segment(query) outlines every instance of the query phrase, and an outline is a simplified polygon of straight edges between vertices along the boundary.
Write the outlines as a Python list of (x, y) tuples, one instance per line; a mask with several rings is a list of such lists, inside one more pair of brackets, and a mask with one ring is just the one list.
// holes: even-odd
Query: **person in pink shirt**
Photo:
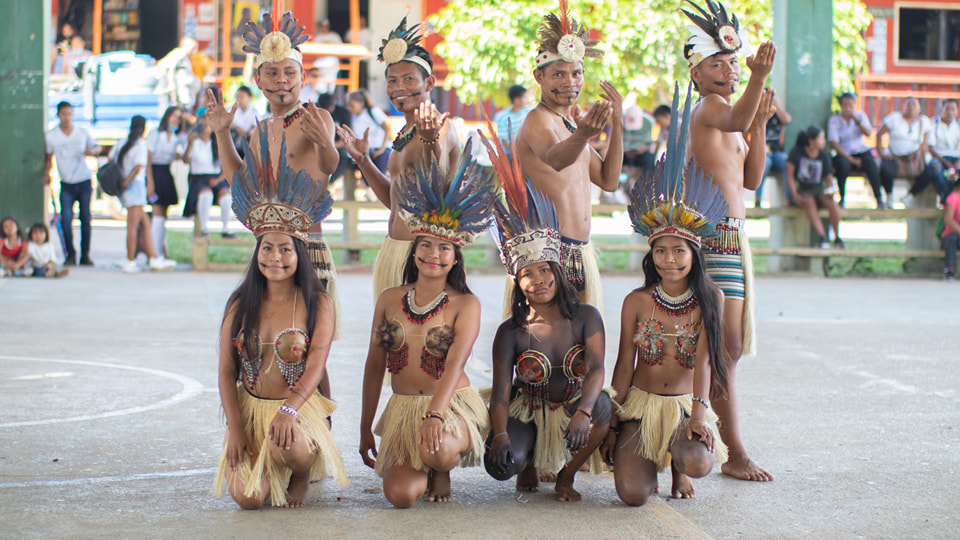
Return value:
[(955, 175), (952, 191), (947, 195), (944, 205), (944, 229), (941, 235), (941, 241), (945, 254), (945, 260), (944, 279), (948, 281), (953, 281), (955, 277), (955, 272), (954, 267), (956, 260), (957, 251), (960, 246), (960, 180)]

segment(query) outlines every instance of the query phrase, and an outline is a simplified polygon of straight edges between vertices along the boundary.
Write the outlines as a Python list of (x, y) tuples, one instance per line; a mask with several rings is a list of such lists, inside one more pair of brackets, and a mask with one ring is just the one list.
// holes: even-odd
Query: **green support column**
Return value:
[[(792, 122), (785, 127), (785, 151), (789, 152), (794, 145), (797, 133), (812, 124), (825, 129), (833, 98), (832, 79), (833, 39), (833, 0), (773, 0), (774, 38), (778, 51), (771, 82), (782, 104), (792, 117)], [(771, 218), (770, 247), (809, 246), (811, 228), (805, 219)], [(809, 270), (809, 261), (777, 257), (770, 261), (771, 269), (787, 270)]]
[(24, 229), (44, 216), (42, 173), (45, 158), (44, 133), (46, 126), (46, 81), (49, 70), (49, 15), (51, 8), (50, 0), (0, 0), (0, 11), (5, 21), (0, 28), (0, 113), (0, 215), (12, 215)]

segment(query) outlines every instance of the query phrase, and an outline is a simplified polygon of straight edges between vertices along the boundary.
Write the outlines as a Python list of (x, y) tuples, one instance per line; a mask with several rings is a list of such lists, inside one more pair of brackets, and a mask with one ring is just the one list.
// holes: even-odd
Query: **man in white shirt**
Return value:
[(950, 190), (948, 177), (953, 177), (960, 160), (960, 124), (957, 120), (958, 112), (958, 100), (953, 98), (944, 100), (940, 115), (933, 123), (929, 136), (929, 155), (930, 159), (927, 164), (927, 169), (930, 173), (926, 179), (933, 181), (942, 201)]
[(63, 101), (57, 105), (57, 115), (61, 124), (45, 133), (46, 159), (43, 178), (45, 185), (50, 185), (50, 173), (55, 155), (60, 181), (60, 202), (64, 241), (67, 247), (65, 265), (77, 265), (77, 258), (73, 240), (72, 222), (74, 204), (79, 203), (79, 215), (81, 226), (81, 246), (79, 264), (87, 266), (94, 265), (89, 256), (91, 229), (91, 219), (90, 202), (92, 195), (91, 172), (85, 162), (85, 155), (99, 155), (101, 148), (85, 129), (73, 125), (73, 108), (70, 103)]
[(321, 80), (320, 68), (313, 67), (307, 71), (307, 76), (300, 93), (300, 102), (307, 103), (316, 104), (320, 94), (325, 92), (320, 92)]
[(252, 97), (252, 92), (250, 88), (246, 86), (241, 86), (236, 90), (235, 98), (237, 105), (237, 109), (231, 124), (231, 130), (235, 141), (239, 141), (238, 137), (242, 137), (247, 140), (257, 123), (257, 110), (251, 105)]

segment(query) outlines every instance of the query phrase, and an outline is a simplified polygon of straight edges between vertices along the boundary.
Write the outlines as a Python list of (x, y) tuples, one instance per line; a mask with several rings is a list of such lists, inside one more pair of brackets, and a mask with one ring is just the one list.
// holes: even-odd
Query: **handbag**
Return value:
[(122, 192), (123, 175), (119, 166), (115, 161), (110, 160), (99, 168), (97, 174), (98, 183), (103, 192), (112, 196), (119, 196)]

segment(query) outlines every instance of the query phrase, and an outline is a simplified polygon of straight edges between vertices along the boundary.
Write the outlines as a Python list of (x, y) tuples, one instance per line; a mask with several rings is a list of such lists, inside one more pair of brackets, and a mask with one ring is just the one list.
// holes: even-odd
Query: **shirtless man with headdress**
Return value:
[[(540, 28), (534, 78), (541, 88), (541, 100), (525, 119), (517, 135), (517, 150), (522, 174), (555, 205), (562, 242), (562, 264), (567, 278), (576, 288), (581, 302), (593, 305), (602, 311), (602, 298), (597, 264), (589, 239), (592, 214), (590, 190), (591, 181), (605, 191), (616, 191), (622, 164), (622, 97), (610, 82), (601, 81), (601, 100), (594, 103), (583, 116), (576, 102), (584, 85), (583, 57), (599, 58), (604, 53), (594, 47), (598, 41), (589, 39), (589, 31), (568, 14), (566, 0), (560, 0), (560, 15), (548, 14)], [(589, 141), (610, 123), (612, 127), (606, 159), (588, 145)], [(508, 283), (504, 305), (504, 318), (508, 318), (511, 312), (513, 283)]]
[[(745, 209), (742, 189), (755, 189), (760, 185), (764, 168), (766, 123), (773, 113), (773, 91), (764, 90), (764, 81), (772, 70), (776, 49), (771, 41), (764, 42), (754, 55), (735, 15), (729, 14), (720, 3), (706, 0), (710, 13), (687, 0), (697, 13), (681, 10), (695, 23), (688, 26), (692, 33), (683, 52), (689, 63), (691, 78), (701, 97), (692, 112), (690, 123), (690, 149), (697, 162), (721, 190), (729, 207), (728, 216), (717, 225), (719, 236), (703, 239), (703, 250), (707, 272), (724, 293), (723, 322), (723, 348), (728, 374), (728, 391), (726, 396), (713, 396), (713, 405), (720, 419), (720, 436), (729, 448), (729, 457), (720, 470), (725, 474), (746, 480), (763, 481), (773, 480), (773, 476), (751, 461), (740, 438), (735, 380), (736, 367), (741, 355), (753, 353), (755, 348), (753, 314), (752, 265), (748, 239), (744, 230)], [(741, 98), (734, 104), (732, 98), (740, 81), (740, 54), (747, 56), (746, 62), (751, 71), (750, 78)], [(747, 146), (742, 133), (747, 133), (754, 143)]]
[(461, 153), (460, 142), (456, 132), (446, 120), (449, 113), (440, 114), (430, 101), (429, 96), (436, 83), (431, 55), (420, 45), (419, 23), (408, 29), (405, 17), (383, 42), (377, 59), (386, 64), (387, 94), (394, 107), (405, 116), (406, 124), (394, 140), (387, 167), (388, 177), (378, 170), (369, 156), (368, 133), (356, 134), (346, 125), (338, 126), (337, 130), (346, 148), (378, 197), (391, 211), (387, 235), (377, 257), (373, 279), (375, 297), (388, 288), (402, 284), (402, 271), (414, 237), (400, 216), (393, 179), (397, 179), (408, 168), (416, 166), (432, 151), (444, 171), (449, 163), (456, 163)]
[[(255, 82), (269, 101), (273, 117), (258, 123), (249, 141), (254, 156), (260, 155), (260, 131), (267, 130), (270, 153), (278, 162), (283, 157), (294, 171), (302, 171), (319, 183), (318, 194), (325, 191), (331, 174), (335, 171), (339, 158), (334, 141), (334, 124), (329, 112), (309, 104), (300, 103), (299, 96), (304, 78), (302, 55), (297, 46), (308, 39), (303, 26), (288, 11), (280, 18), (279, 1), (274, 0), (273, 14), (264, 13), (262, 26), (249, 21), (243, 36), (245, 41), (244, 52), (256, 54)], [(229, 111), (225, 108), (223, 96), (218, 92), (207, 89), (208, 104), (206, 119), (216, 134), (222, 169), (227, 181), (232, 183), (235, 176), (245, 165), (232, 142), (229, 131), (237, 108), (236, 103)], [(321, 223), (317, 222), (310, 230), (307, 246), (314, 267), (336, 305), (336, 273), (331, 253), (323, 239)], [(329, 382), (325, 372), (320, 387), (325, 396), (329, 396)], [(281, 146), (286, 140), (286, 155), (281, 156)], [(339, 333), (339, 320), (336, 325), (335, 336)]]

